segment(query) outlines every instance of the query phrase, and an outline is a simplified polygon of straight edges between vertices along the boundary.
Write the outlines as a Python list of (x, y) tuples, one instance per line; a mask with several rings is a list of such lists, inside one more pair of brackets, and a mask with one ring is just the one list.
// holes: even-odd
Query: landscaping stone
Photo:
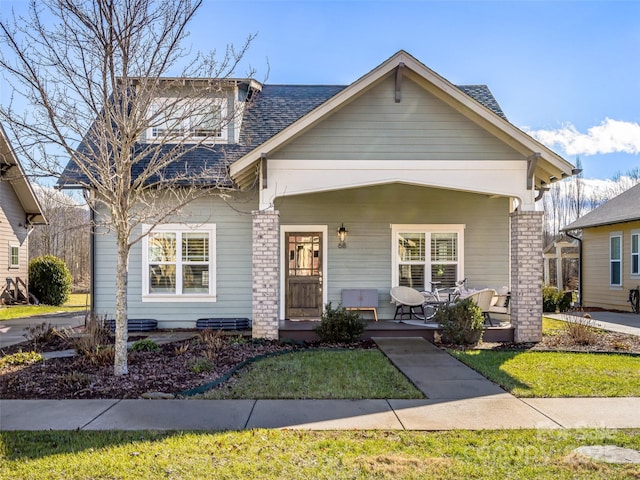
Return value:
[(623, 464), (640, 464), (640, 452), (636, 450), (609, 445), (603, 446), (583, 446), (574, 450), (574, 452), (580, 455), (585, 456), (594, 460), (610, 463)]

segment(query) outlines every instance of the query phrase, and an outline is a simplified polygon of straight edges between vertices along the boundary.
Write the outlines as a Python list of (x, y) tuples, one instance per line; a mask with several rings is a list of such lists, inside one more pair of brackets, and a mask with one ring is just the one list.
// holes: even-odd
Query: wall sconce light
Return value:
[(346, 248), (346, 240), (348, 232), (346, 228), (345, 229), (344, 224), (342, 224), (340, 228), (339, 228), (337, 232), (339, 241), (338, 246), (338, 248)]

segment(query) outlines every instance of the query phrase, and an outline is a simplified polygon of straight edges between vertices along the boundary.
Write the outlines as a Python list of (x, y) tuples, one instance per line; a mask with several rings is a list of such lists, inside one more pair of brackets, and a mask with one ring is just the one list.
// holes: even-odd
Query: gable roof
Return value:
[(531, 158), (533, 182), (532, 187), (538, 188), (572, 174), (573, 166), (557, 154), (507, 121), (499, 106), (486, 86), (477, 86), (457, 87), (418, 61), (406, 52), (401, 50), (373, 70), (340, 91), (323, 103), (271, 137), (231, 165), (230, 172), (234, 179), (242, 178), (258, 159), (290, 141), (319, 122), (328, 115), (345, 105), (378, 81), (400, 68), (437, 97), (512, 147), (526, 158)]
[(609, 225), (640, 220), (640, 183), (639, 183), (576, 220), (562, 229), (564, 231), (600, 226)]
[[(171, 165), (163, 174), (170, 175), (172, 170), (182, 172), (187, 166), (194, 173), (217, 165), (220, 170), (221, 187), (234, 187), (233, 183), (226, 174), (227, 166), (240, 159), (344, 90), (348, 86), (340, 85), (262, 85), (261, 90), (245, 113), (238, 144), (216, 144), (193, 149)], [(499, 105), (486, 85), (461, 85), (456, 88), (478, 101), (501, 117), (506, 118)], [(84, 176), (71, 160), (67, 165), (59, 181), (61, 185), (76, 185), (85, 182)], [(139, 162), (132, 173), (134, 177), (145, 168), (144, 162)], [(137, 153), (147, 148), (148, 144), (140, 143), (136, 145)], [(78, 148), (80, 152), (85, 147), (82, 143)], [(172, 145), (166, 145), (162, 147), (170, 150)]]
[(8, 180), (12, 187), (26, 215), (25, 224), (45, 224), (46, 220), (42, 212), (41, 206), (23, 169), (10, 144), (9, 140), (3, 127), (0, 124), (0, 175), (3, 180)]

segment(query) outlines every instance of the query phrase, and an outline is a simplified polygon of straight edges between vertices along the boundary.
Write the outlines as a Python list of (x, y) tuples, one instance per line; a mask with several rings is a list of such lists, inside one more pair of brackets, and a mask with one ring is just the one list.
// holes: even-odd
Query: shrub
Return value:
[(475, 345), (481, 340), (484, 328), (484, 318), (480, 307), (471, 299), (464, 299), (449, 305), (444, 305), (438, 311), (435, 318), (442, 328), (442, 338), (443, 342), (461, 345)]
[(24, 351), (19, 351), (19, 352), (9, 355), (0, 358), (0, 368), (3, 368), (7, 366), (18, 365), (23, 365), (37, 363), (43, 361), (43, 357), (41, 354), (34, 351), (22, 352)]
[(571, 307), (572, 296), (571, 292), (561, 292), (555, 287), (549, 285), (543, 286), (543, 311), (555, 313), (556, 311), (565, 312)]
[(29, 287), (32, 294), (42, 303), (54, 306), (60, 306), (68, 299), (71, 290), (72, 280), (69, 270), (63, 260), (51, 255), (40, 256), (29, 261)]
[(159, 350), (159, 346), (153, 340), (147, 339), (143, 339), (135, 342), (131, 345), (130, 350), (134, 352), (155, 352)]
[(101, 318), (93, 315), (90, 315), (85, 322), (86, 327), (83, 335), (69, 339), (73, 347), (79, 355), (83, 355), (92, 356), (103, 347), (111, 343), (110, 338), (110, 333), (109, 329), (106, 325), (106, 317)]
[(206, 358), (196, 358), (191, 364), (190, 368), (193, 373), (197, 374), (211, 371), (215, 367), (212, 361)]
[(23, 334), (27, 341), (37, 344), (43, 345), (52, 343), (57, 341), (61, 336), (54, 326), (46, 322), (24, 328), (27, 333)]
[(315, 328), (315, 331), (323, 342), (351, 342), (359, 340), (365, 330), (365, 325), (358, 312), (347, 310), (341, 306), (335, 309), (332, 308), (331, 301), (325, 306), (325, 310), (322, 315), (320, 325)]
[(565, 331), (568, 337), (574, 345), (579, 345), (583, 346), (597, 344), (597, 330), (595, 329), (593, 320), (588, 317), (576, 317), (574, 321), (566, 322)]

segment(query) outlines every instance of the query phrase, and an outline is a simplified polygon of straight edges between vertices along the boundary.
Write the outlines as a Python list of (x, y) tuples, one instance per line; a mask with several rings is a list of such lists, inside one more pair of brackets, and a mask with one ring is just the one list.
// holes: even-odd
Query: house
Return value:
[(617, 310), (630, 311), (629, 296), (630, 290), (639, 288), (640, 284), (640, 183), (624, 192), (566, 226), (562, 230), (567, 232), (581, 230), (580, 244), (581, 288), (582, 305), (586, 307), (598, 307)]
[(28, 297), (28, 237), (34, 225), (44, 223), (45, 219), (37, 199), (26, 175), (10, 144), (9, 140), (4, 130), (0, 124), (0, 276), (0, 302), (5, 303), (25, 302)]
[[(390, 302), (390, 287), (402, 285), (429, 290), (431, 280), (446, 286), (466, 277), (469, 285), (511, 286), (511, 315), (516, 341), (533, 341), (541, 339), (542, 237), (542, 213), (535, 209), (536, 198), (544, 186), (572, 174), (572, 165), (510, 123), (486, 85), (455, 86), (404, 51), (399, 52), (348, 86), (262, 85), (254, 81), (230, 81), (228, 102), (252, 98), (250, 108), (216, 136), (214, 144), (177, 161), (176, 170), (196, 167), (204, 161), (229, 163), (225, 182), (237, 191), (223, 200), (218, 197), (196, 200), (182, 215), (154, 228), (131, 253), (128, 306), (129, 318), (155, 318), (163, 328), (193, 327), (199, 318), (251, 318), (254, 337), (277, 338), (285, 320), (319, 318), (326, 302), (339, 303), (344, 289), (364, 289), (377, 291), (379, 318), (394, 318), (395, 307)], [(108, 235), (95, 236), (94, 311), (114, 315), (114, 240)], [(140, 144), (155, 141), (152, 129)], [(73, 163), (65, 176), (73, 184)], [(194, 254), (175, 255), (176, 247)]]

